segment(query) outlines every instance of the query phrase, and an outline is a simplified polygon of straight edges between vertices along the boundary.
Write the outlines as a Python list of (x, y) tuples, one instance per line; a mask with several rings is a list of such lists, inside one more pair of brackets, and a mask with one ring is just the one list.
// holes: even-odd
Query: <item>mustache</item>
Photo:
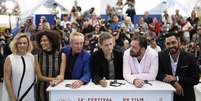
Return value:
[(168, 50), (175, 49), (177, 49), (177, 47), (176, 46), (168, 48)]

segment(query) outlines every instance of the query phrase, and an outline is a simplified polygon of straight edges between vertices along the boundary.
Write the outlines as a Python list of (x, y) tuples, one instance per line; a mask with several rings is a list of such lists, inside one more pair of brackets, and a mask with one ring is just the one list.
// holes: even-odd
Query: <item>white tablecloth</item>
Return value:
[(196, 101), (201, 101), (201, 83), (199, 83), (199, 84), (194, 86), (195, 95), (196, 97)]
[[(80, 88), (76, 89), (68, 88), (70, 87), (65, 87), (65, 84), (68, 84), (73, 82), (70, 80), (66, 80), (54, 87), (48, 87), (47, 91), (49, 91), (50, 99), (50, 101), (61, 101), (61, 99), (66, 99), (63, 101), (100, 101), (97, 99), (112, 99), (112, 101), (172, 101), (173, 99), (173, 93), (175, 90), (171, 85), (163, 82), (157, 81), (151, 81), (149, 82), (153, 85), (146, 84), (141, 88), (137, 88), (133, 85), (123, 80), (117, 82), (121, 82), (126, 84), (119, 87), (117, 87), (109, 86), (109, 82), (111, 81), (108, 81), (108, 85), (106, 88), (104, 88), (99, 85), (95, 85), (94, 83), (90, 82), (89, 84), (85, 85)], [(104, 100), (106, 101), (111, 101), (109, 100)], [(103, 100), (99, 100), (102, 101), (104, 101)]]

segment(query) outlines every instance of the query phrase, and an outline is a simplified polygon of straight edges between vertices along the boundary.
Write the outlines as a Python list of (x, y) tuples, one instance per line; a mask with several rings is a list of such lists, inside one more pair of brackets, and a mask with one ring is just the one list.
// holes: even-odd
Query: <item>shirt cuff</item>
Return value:
[(177, 75), (176, 77), (176, 81), (178, 82), (179, 81), (179, 77)]

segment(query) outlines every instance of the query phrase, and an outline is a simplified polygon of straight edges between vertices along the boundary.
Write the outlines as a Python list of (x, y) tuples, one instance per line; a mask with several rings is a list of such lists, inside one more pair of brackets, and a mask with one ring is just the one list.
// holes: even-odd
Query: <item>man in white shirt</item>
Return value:
[(141, 37), (133, 37), (131, 40), (131, 44), (130, 42), (131, 47), (124, 52), (123, 63), (123, 75), (124, 79), (131, 83), (137, 87), (141, 88), (144, 84), (144, 80), (155, 80), (158, 70), (158, 53), (154, 50), (150, 48), (147, 48), (146, 50), (147, 45), (146, 40)]
[(62, 28), (63, 29), (67, 28), (67, 26), (66, 25), (71, 23), (72, 22), (68, 21), (68, 14), (64, 14), (63, 16), (63, 20), (61, 21), (60, 25)]
[(157, 53), (161, 51), (161, 49), (157, 44), (155, 39), (151, 39), (150, 42), (150, 46), (149, 44), (147, 48), (149, 48), (154, 49)]

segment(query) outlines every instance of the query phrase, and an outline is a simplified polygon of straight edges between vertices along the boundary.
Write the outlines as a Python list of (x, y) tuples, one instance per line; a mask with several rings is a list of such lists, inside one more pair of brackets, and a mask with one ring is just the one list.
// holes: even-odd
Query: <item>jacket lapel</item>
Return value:
[(167, 62), (166, 63), (168, 68), (168, 72), (172, 75), (173, 75), (172, 71), (172, 67), (171, 63), (170, 56), (169, 52), (167, 51), (166, 55), (167, 53), (166, 57), (167, 55), (167, 61), (166, 59)]
[(179, 70), (182, 64), (183, 60), (182, 60), (184, 55), (182, 51), (180, 51), (180, 53), (177, 66), (176, 73), (177, 76), (178, 72), (178, 68)]

